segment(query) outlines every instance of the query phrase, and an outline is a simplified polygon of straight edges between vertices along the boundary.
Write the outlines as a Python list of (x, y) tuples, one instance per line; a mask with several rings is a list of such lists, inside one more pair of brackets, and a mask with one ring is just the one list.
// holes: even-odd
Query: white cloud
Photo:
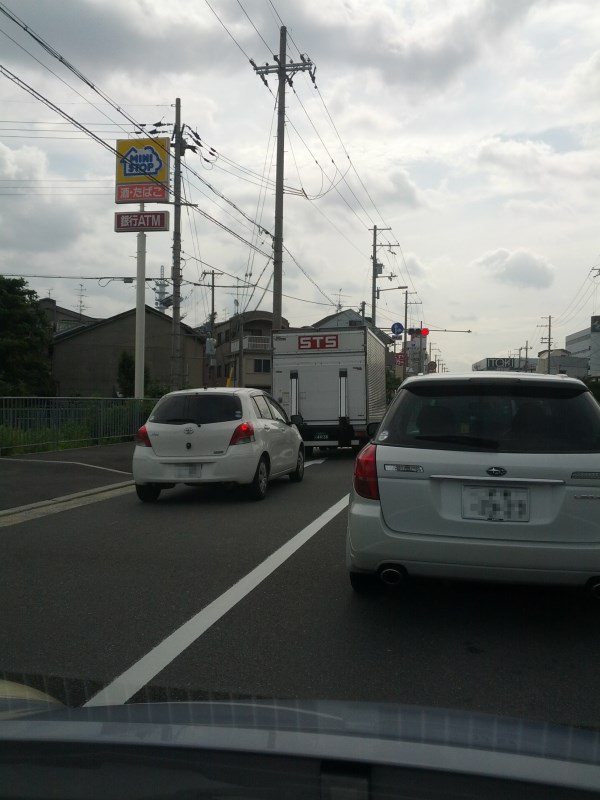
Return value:
[(474, 267), (490, 272), (496, 281), (510, 286), (539, 289), (550, 287), (554, 279), (554, 270), (551, 264), (543, 257), (524, 250), (511, 251), (504, 249), (499, 249), (485, 254), (475, 261)]

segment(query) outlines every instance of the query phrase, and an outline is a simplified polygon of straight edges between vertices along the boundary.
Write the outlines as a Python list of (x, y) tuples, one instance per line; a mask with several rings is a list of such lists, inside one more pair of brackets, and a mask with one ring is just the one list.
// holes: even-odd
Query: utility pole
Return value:
[(243, 344), (244, 334), (243, 313), (241, 303), (236, 300), (239, 318), (238, 319), (238, 338), (239, 342), (238, 361), (238, 387), (242, 387), (245, 386), (244, 366), (244, 349)]
[(214, 338), (215, 312), (215, 273), (213, 269), (211, 272), (211, 305), (210, 328), (210, 333), (212, 338)]
[(183, 150), (181, 123), (181, 104), (180, 99), (176, 98), (176, 110), (174, 134), (175, 142), (174, 189), (174, 221), (172, 275), (173, 298), (172, 337), (170, 389), (182, 389), (183, 380), (181, 364), (181, 318), (180, 314), (181, 300), (181, 158)]
[(251, 64), (264, 83), (268, 86), (265, 75), (276, 73), (278, 80), (277, 162), (276, 167), (275, 213), (273, 272), (273, 320), (272, 325), (273, 331), (281, 329), (282, 321), (282, 262), (283, 240), (283, 218), (285, 131), (285, 90), (286, 82), (292, 87), (291, 76), (300, 71), (308, 71), (314, 85), (314, 65), (306, 55), (300, 53), (300, 62), (286, 64), (287, 29), (284, 25), (280, 29), (280, 41), (279, 56), (274, 54), (275, 65), (266, 65), (259, 67), (251, 59)]
[(548, 359), (547, 372), (549, 375), (550, 371), (551, 348), (552, 345), (551, 330), (551, 317), (549, 314), (548, 319)]
[[(547, 317), (541, 317), (548, 320), (548, 338), (542, 337), (542, 342), (547, 341), (548, 348), (547, 367), (547, 373), (550, 374), (550, 368), (551, 348), (552, 344), (551, 331), (551, 321), (552, 317), (550, 315)], [(538, 327), (544, 327), (543, 325)]]
[[(371, 313), (372, 325), (376, 326), (376, 309), (377, 289), (376, 282), (379, 275), (379, 263), (377, 260), (377, 248), (384, 245), (377, 244), (377, 235), (378, 231), (388, 231), (392, 228), (379, 228), (375, 226), (371, 229), (373, 232), (372, 257), (372, 292)], [(390, 249), (399, 245), (397, 244), (392, 245), (386, 243), (386, 246)]]
[[(211, 309), (208, 330), (208, 336), (210, 339), (210, 347), (204, 349), (210, 351), (206, 353), (208, 357), (208, 376), (209, 384), (213, 386), (215, 385), (214, 375), (215, 369), (215, 363), (216, 359), (214, 325), (215, 327), (215, 271), (211, 269)], [(204, 272), (202, 276), (203, 278), (205, 273)]]
[(408, 358), (407, 345), (407, 337), (408, 315), (408, 294), (415, 294), (418, 292), (408, 292), (408, 289), (405, 293), (404, 323), (403, 340), (403, 374), (402, 379), (404, 380), (406, 377), (407, 362)]
[[(528, 359), (528, 349), (529, 351), (528, 341), (526, 341), (526, 345), (518, 348), (519, 358), (519, 364), (518, 371), (527, 371)], [(521, 354), (522, 350), (525, 350), (525, 363), (522, 367), (521, 358)]]

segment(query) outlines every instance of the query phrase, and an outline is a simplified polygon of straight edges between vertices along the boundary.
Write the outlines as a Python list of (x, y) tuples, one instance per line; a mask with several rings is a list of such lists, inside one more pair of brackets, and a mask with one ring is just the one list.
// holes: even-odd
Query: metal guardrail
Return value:
[(61, 449), (131, 439), (137, 430), (145, 421), (155, 403), (155, 399), (112, 398), (26, 397), (0, 397), (0, 456), (16, 453)]

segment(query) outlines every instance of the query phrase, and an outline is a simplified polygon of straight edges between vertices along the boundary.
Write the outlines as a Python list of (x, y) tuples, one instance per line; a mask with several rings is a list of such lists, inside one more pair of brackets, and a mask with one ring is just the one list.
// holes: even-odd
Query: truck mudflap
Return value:
[(317, 447), (351, 447), (355, 448), (360, 447), (366, 443), (368, 438), (367, 433), (365, 429), (357, 429), (351, 424), (347, 418), (340, 418), (338, 425), (324, 425), (300, 424), (298, 427), (306, 446)]

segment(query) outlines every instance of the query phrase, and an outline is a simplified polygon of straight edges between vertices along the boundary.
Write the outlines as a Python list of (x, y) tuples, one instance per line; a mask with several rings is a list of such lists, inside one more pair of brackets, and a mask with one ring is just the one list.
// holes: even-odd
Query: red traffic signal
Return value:
[(424, 327), (425, 328), (409, 328), (407, 331), (408, 334), (412, 336), (428, 336), (429, 332), (429, 329)]

